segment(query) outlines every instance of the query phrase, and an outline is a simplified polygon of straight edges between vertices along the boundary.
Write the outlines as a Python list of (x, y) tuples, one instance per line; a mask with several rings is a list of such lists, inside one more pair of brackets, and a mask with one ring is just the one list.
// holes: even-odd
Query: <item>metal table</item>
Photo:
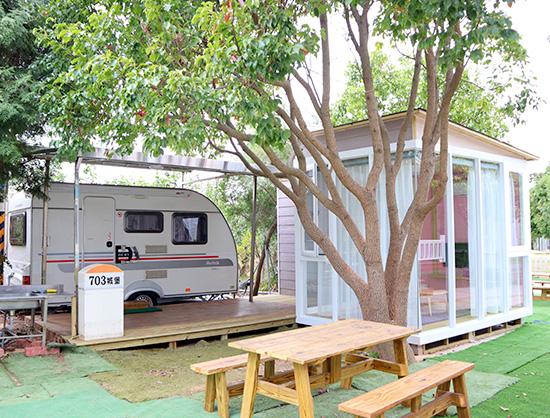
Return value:
[[(4, 311), (4, 321), (2, 329), (0, 331), (0, 347), (3, 347), (7, 340), (22, 338), (42, 337), (42, 346), (46, 345), (47, 324), (48, 302), (48, 296), (69, 295), (63, 291), (63, 285), (48, 286), (46, 285), (16, 285), (12, 286), (0, 286), (0, 311)], [(31, 334), (18, 335), (13, 328), (13, 319), (17, 310), (27, 310), (31, 309), (31, 322), (30, 326)], [(41, 333), (35, 333), (35, 310), (40, 307), (43, 323)], [(57, 293), (48, 294), (47, 290), (55, 289)], [(10, 318), (10, 323), (7, 327), (8, 314)]]

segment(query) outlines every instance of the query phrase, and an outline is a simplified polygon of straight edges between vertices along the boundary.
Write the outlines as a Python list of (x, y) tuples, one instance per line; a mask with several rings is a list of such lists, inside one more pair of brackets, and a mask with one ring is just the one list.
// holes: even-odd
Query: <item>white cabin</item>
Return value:
[[(422, 329), (421, 333), (411, 336), (408, 342), (420, 346), (460, 336), (474, 335), (476, 331), (518, 320), (533, 313), (530, 286), (530, 225), (527, 162), (538, 157), (451, 121), (449, 136), (449, 180), (445, 198), (425, 220), (410, 287), (408, 311), (408, 326)], [(291, 201), (280, 192), (278, 196), (279, 252), (279, 286), (281, 293), (296, 296), (297, 322), (311, 325), (348, 318), (361, 318), (361, 313), (355, 295), (335, 272), (320, 249), (304, 232)], [(336, 135), (339, 152), (355, 179), (366, 179), (373, 153), (368, 120), (336, 127)], [(420, 160), (422, 130), (425, 122), (425, 111), (417, 110), (407, 132), (405, 157), (397, 181), (398, 198), (402, 217), (412, 199)], [(321, 228), (326, 231), (351, 267), (367, 280), (364, 264), (347, 233), (333, 214), (329, 213), (316, 199), (312, 199), (312, 212)], [(389, 242), (389, 230), (384, 223), (387, 218), (383, 177), (378, 192), (382, 247), (386, 249)], [(395, 143), (404, 113), (384, 117), (390, 136)], [(360, 205), (348, 192), (343, 196), (361, 229), (362, 216)], [(312, 159), (308, 166), (314, 179), (318, 170)], [(323, 139), (322, 131), (317, 135)]]

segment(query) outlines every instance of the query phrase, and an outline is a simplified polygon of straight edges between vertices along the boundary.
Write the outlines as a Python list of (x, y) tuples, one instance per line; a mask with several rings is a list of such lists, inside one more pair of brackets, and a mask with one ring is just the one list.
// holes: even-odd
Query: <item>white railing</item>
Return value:
[(419, 244), (418, 253), (418, 257), (419, 261), (436, 260), (442, 263), (446, 263), (445, 236), (441, 235), (439, 240), (420, 240)]
[(546, 253), (538, 253), (532, 252), (532, 272), (534, 275), (538, 273), (546, 273), (546, 274), (550, 273), (550, 254)]

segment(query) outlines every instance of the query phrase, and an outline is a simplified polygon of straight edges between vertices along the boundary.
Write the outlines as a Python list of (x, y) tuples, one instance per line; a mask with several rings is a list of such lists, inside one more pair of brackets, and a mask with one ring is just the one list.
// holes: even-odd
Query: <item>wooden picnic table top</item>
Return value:
[(340, 321), (251, 338), (230, 343), (229, 346), (250, 352), (265, 355), (299, 364), (314, 364), (330, 357), (361, 349), (366, 349), (381, 343), (406, 338), (413, 334), (420, 332), (420, 330), (411, 328), (388, 324), (367, 321), (356, 319), (349, 319)]

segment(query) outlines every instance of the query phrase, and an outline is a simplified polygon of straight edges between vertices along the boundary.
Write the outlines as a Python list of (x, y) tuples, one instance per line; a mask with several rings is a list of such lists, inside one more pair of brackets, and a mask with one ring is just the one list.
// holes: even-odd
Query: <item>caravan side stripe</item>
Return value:
[[(168, 260), (183, 260), (206, 259), (216, 259), (220, 256), (192, 256), (190, 257), (166, 257), (152, 258), (146, 257), (148, 258), (142, 257), (139, 261), (145, 261)], [(85, 259), (84, 262), (113, 262), (115, 259)], [(63, 260), (48, 260), (47, 263), (70, 263), (74, 262), (74, 259), (67, 259)]]

